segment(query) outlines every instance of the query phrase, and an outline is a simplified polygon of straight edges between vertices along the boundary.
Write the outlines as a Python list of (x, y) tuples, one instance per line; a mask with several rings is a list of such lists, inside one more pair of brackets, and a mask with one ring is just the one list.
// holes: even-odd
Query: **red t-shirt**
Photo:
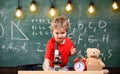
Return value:
[[(61, 57), (62, 63), (61, 62), (60, 66), (63, 67), (67, 64), (68, 60), (68, 58), (70, 55), (70, 51), (73, 46), (73, 45), (72, 41), (68, 38), (66, 37), (65, 39), (65, 43), (63, 44), (58, 44), (58, 49)], [(46, 49), (46, 50), (44, 58), (46, 58), (50, 60), (50, 66), (53, 67), (54, 65), (53, 66), (54, 57), (55, 43), (55, 39), (53, 37), (47, 42)]]

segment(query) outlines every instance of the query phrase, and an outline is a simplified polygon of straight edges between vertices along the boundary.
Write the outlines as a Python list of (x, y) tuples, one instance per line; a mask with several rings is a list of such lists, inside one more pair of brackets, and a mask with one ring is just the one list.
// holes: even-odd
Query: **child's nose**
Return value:
[(61, 35), (63, 34), (59, 34), (59, 37), (63, 36)]

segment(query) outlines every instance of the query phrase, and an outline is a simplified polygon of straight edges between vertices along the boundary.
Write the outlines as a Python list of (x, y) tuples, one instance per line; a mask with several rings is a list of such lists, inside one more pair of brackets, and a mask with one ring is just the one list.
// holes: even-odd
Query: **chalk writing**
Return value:
[[(31, 22), (33, 23), (32, 28), (33, 32), (32, 30), (32, 34), (33, 36), (37, 36), (40, 35), (38, 36), (46, 35), (50, 34), (49, 27), (51, 25), (47, 25), (50, 23), (50, 19), (32, 19)], [(46, 24), (46, 25), (45, 26), (45, 24)]]
[[(2, 21), (0, 22), (0, 38), (3, 37), (5, 33), (5, 31), (3, 26), (3, 23), (6, 23), (7, 15), (6, 16), (7, 12), (6, 9), (2, 9), (0, 10), (0, 16)], [(3, 21), (3, 22), (2, 22)]]
[(0, 38), (4, 36), (4, 29), (2, 25), (2, 23), (0, 23), (0, 30), (1, 34), (0, 32)]
[[(93, 21), (89, 21), (88, 24), (89, 25), (84, 24), (82, 20), (78, 20), (77, 27), (78, 28), (73, 27), (71, 28), (69, 34), (68, 32), (68, 37), (74, 41), (72, 42), (76, 45), (80, 45), (79, 46), (82, 44), (83, 44), (82, 48), (83, 47), (87, 48), (93, 46), (91, 47), (100, 48), (102, 46), (102, 42), (103, 43), (107, 45), (109, 42), (109, 37), (110, 39), (109, 35), (110, 36), (107, 32), (107, 28), (106, 30), (107, 26), (107, 22), (102, 20), (100, 20), (97, 22)], [(106, 49), (107, 52), (105, 52), (101, 53), (101, 56), (103, 59), (104, 60), (108, 59), (112, 57), (112, 52), (113, 51), (109, 50)], [(82, 56), (81, 52), (82, 52), (82, 50), (78, 50), (80, 51), (78, 54), (80, 53), (81, 57)], [(101, 32), (99, 35), (99, 37), (97, 33), (99, 32), (100, 30)], [(105, 56), (105, 54), (107, 55), (108, 53), (108, 56)], [(84, 48), (83, 52), (85, 50)], [(72, 27), (72, 22), (71, 25)], [(85, 54), (84, 52), (83, 54)]]
[(33, 23), (50, 23), (50, 19), (34, 19), (34, 18), (30, 21)]
[(103, 21), (99, 21), (98, 27), (101, 29), (105, 29), (104, 30), (105, 33), (106, 31), (107, 22)]
[(98, 41), (98, 39), (94, 38), (94, 35), (90, 35), (88, 38), (88, 42), (91, 43), (95, 43), (93, 42)]
[[(97, 23), (95, 27), (93, 24), (95, 22), (91, 21), (89, 22), (87, 27), (86, 25), (85, 25), (82, 20), (78, 20), (78, 29), (76, 28), (74, 28), (70, 31), (73, 31), (69, 33), (68, 36), (68, 37), (73, 38), (75, 38), (70, 36), (73, 36), (77, 33), (79, 33), (75, 36), (79, 36), (76, 38), (78, 38), (77, 43), (75, 40), (75, 44), (76, 43), (79, 45), (81, 41), (85, 39), (84, 36), (87, 35), (87, 37), (86, 37), (88, 42), (91, 43), (99, 42), (98, 43), (97, 47), (98, 45), (99, 47), (99, 43), (100, 41), (108, 43), (109, 41), (109, 34), (104, 33), (104, 32), (108, 31), (106, 30), (107, 24), (107, 22), (105, 21), (100, 21), (102, 20), (98, 21), (98, 25)], [(100, 31), (98, 30), (103, 30), (103, 33), (103, 34), (99, 35), (102, 37), (98, 38), (100, 37), (96, 37), (99, 36), (95, 34), (98, 34), (96, 32)], [(92, 34), (88, 34), (90, 30), (92, 30), (94, 31), (90, 33)], [(80, 31), (78, 32), (76, 31)]]
[(105, 39), (107, 44), (109, 40), (109, 34), (105, 35), (103, 35), (103, 42), (105, 42)]
[(112, 56), (112, 52), (111, 54), (112, 50), (108, 50), (108, 54), (109, 54), (108, 58), (111, 58)]
[(83, 37), (83, 34), (79, 34), (77, 44), (80, 44), (80, 41), (84, 39), (81, 38), (82, 35)]
[(18, 45), (12, 42), (11, 42), (7, 44), (2, 44), (1, 47), (1, 49), (9, 51), (20, 52), (22, 51), (26, 53), (28, 52), (28, 49), (26, 49), (26, 43), (24, 41), (23, 45)]
[[(32, 49), (34, 48), (30, 48), (29, 47), (28, 43), (24, 42), (21, 43), (23, 44), (18, 45), (18, 44), (14, 42), (12, 42), (5, 44), (1, 44), (0, 47), (3, 51), (4, 50), (16, 52), (21, 52), (28, 53), (28, 50), (30, 49), (34, 50)], [(40, 49), (41, 45), (42, 47), (41, 43), (37, 42), (35, 47), (37, 48), (35, 49), (36, 48), (33, 49), (36, 50), (36, 52), (42, 52), (43, 54), (44, 50), (45, 49)], [(45, 46), (44, 43), (43, 45)], [(33, 44), (32, 43), (32, 45), (33, 45)]]
[(1, 9), (0, 11), (0, 15), (4, 22), (5, 24), (6, 22), (7, 17), (6, 13), (7, 15), (7, 10), (5, 9)]
[(37, 50), (39, 52), (44, 52), (44, 50), (42, 48), (40, 51), (41, 43), (35, 43), (38, 45)]

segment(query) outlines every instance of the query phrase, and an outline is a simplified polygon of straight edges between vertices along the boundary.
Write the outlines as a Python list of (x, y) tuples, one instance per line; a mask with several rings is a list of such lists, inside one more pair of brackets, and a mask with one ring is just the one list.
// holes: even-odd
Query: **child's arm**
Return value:
[(45, 59), (44, 61), (43, 68), (44, 71), (49, 71), (49, 67), (50, 67), (49, 64), (50, 66), (50, 62), (49, 59)]

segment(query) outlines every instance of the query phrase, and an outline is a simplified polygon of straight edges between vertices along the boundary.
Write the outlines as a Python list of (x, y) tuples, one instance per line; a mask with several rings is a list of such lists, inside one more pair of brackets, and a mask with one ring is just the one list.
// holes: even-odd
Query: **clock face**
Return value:
[(74, 67), (75, 71), (84, 71), (85, 67), (85, 64), (83, 62), (79, 61), (77, 62), (75, 62)]

